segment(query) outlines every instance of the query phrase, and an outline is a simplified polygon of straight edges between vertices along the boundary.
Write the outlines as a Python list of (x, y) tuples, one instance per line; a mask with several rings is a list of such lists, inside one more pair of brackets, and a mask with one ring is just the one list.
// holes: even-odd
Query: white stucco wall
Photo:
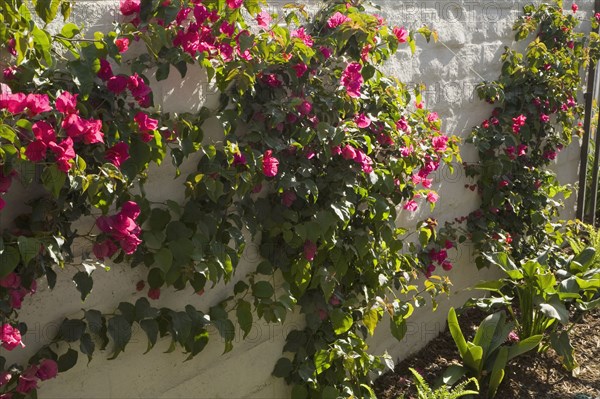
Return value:
[[(208, 347), (193, 360), (183, 363), (185, 356), (177, 351), (164, 355), (170, 341), (162, 339), (152, 351), (145, 355), (146, 339), (142, 331), (135, 332), (130, 345), (116, 360), (107, 361), (108, 353), (97, 353), (91, 364), (81, 360), (75, 368), (40, 386), (39, 398), (278, 398), (290, 396), (284, 381), (270, 376), (273, 367), (279, 357), (288, 332), (303, 325), (300, 315), (290, 315), (284, 325), (268, 325), (261, 321), (255, 323), (247, 340), (235, 342), (233, 351), (222, 357), (223, 345), (217, 332), (213, 330)], [(409, 84), (425, 83), (429, 88), (424, 96), (427, 107), (439, 113), (445, 131), (466, 138), (472, 127), (490, 115), (491, 106), (477, 100), (473, 88), (483, 80), (494, 80), (500, 73), (499, 58), (505, 47), (513, 44), (511, 27), (526, 1), (410, 1), (387, 0), (378, 2), (382, 8), (380, 13), (392, 24), (414, 28), (426, 24), (438, 31), (440, 42), (427, 44), (420, 38), (417, 52), (413, 57), (408, 49), (400, 51), (387, 70)], [(110, 312), (122, 301), (136, 301), (135, 283), (146, 276), (146, 269), (115, 266), (108, 272), (96, 270), (94, 290), (86, 302), (81, 304), (78, 293), (70, 280), (74, 272), (73, 266), (59, 272), (60, 291), (51, 292), (43, 288), (34, 297), (26, 299), (20, 314), (31, 328), (23, 340), (27, 346), (24, 350), (2, 354), (15, 361), (23, 361), (53, 336), (63, 318), (75, 315), (83, 308), (93, 308)], [(441, 299), (440, 309), (434, 314), (428, 308), (417, 312), (410, 318), (407, 337), (399, 343), (387, 333), (387, 322), (370, 342), (374, 354), (388, 351), (395, 360), (417, 350), (444, 328), (447, 308), (461, 304), (470, 294), (462, 289), (490, 274), (476, 272), (470, 247), (464, 244), (453, 255), (456, 265), (450, 276), (454, 284), (455, 295), (449, 300)], [(153, 85), (158, 106), (169, 111), (183, 111), (197, 108), (204, 101), (214, 100), (214, 94), (201, 71), (192, 71), (183, 83), (175, 72), (168, 80)], [(465, 215), (477, 207), (477, 195), (464, 189), (465, 180), (462, 168), (458, 165), (452, 175), (446, 168), (438, 172), (435, 187), (442, 195), (433, 215), (441, 222)], [(118, 13), (118, 1), (79, 1), (75, 5), (73, 21), (85, 24), (88, 30), (105, 30)], [(228, 293), (216, 287), (200, 297), (187, 291), (177, 293), (164, 289), (158, 304), (180, 309), (188, 303), (205, 311)], [(148, 191), (160, 198), (168, 198), (172, 193), (181, 192), (181, 180), (173, 180), (173, 169), (154, 169)], [(574, 148), (561, 154), (556, 167), (563, 182), (575, 182), (577, 173), (578, 149)], [(249, 244), (236, 278), (240, 278), (258, 261), (257, 246)], [(466, 146), (461, 153), (465, 162), (475, 162), (475, 152)], [(590, 14), (591, 2), (581, 2), (579, 15)], [(268, 3), (275, 9), (286, 2)], [(401, 215), (407, 220), (424, 217), (425, 213), (411, 218)], [(573, 215), (571, 205), (565, 216)]]

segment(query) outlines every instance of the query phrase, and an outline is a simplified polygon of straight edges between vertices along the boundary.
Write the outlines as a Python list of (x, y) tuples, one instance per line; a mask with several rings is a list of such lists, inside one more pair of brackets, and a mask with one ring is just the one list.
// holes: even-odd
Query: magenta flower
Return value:
[(135, 115), (134, 120), (138, 126), (138, 128), (141, 133), (145, 133), (153, 131), (158, 128), (158, 120), (150, 118), (146, 113), (140, 111)]
[(119, 75), (115, 76), (111, 76), (107, 81), (107, 89), (111, 92), (115, 94), (119, 94), (123, 92), (127, 87), (129, 80), (126, 76), (122, 75)]
[(45, 359), (40, 362), (37, 369), (36, 376), (42, 381), (50, 379), (55, 378), (58, 372), (58, 365), (54, 360), (50, 359)]
[(96, 257), (97, 258), (102, 261), (106, 258), (111, 258), (115, 254), (118, 248), (112, 240), (108, 239), (98, 243), (93, 244), (93, 252)]
[(154, 300), (158, 300), (160, 297), (160, 288), (150, 288), (147, 295), (150, 299)]
[(357, 114), (354, 118), (354, 121), (360, 129), (361, 128), (366, 128), (370, 126), (371, 124), (371, 119), (363, 113), (359, 113), (361, 114)]
[(405, 43), (408, 39), (408, 32), (403, 26), (402, 28), (394, 27), (393, 29), (393, 33), (396, 37), (399, 43)]
[(305, 259), (309, 261), (313, 261), (317, 251), (317, 245), (313, 242), (311, 240), (307, 240), (304, 244), (303, 252)]
[(294, 191), (290, 190), (288, 190), (283, 193), (281, 201), (284, 206), (288, 208), (292, 206), (295, 201), (296, 201), (297, 197)]
[(293, 38), (297, 38), (303, 41), (303, 42), (306, 46), (311, 47), (313, 46), (314, 42), (311, 36), (305, 32), (305, 31), (304, 27), (299, 27), (301, 28), (292, 31), (290, 36)]
[(16, 328), (9, 324), (5, 324), (1, 326), (0, 335), (0, 342), (2, 342), (1, 346), (8, 351), (12, 351), (16, 347), (20, 345), (23, 347), (25, 347), (21, 340), (21, 336), (20, 331)]
[(256, 17), (257, 22), (260, 27), (267, 28), (269, 24), (271, 21), (271, 16), (268, 12), (264, 11), (261, 11)]
[(268, 177), (273, 177), (277, 175), (278, 171), (279, 160), (272, 156), (273, 150), (266, 150), (263, 157), (262, 164), (263, 174)]
[(342, 75), (341, 81), (342, 85), (346, 88), (347, 92), (350, 97), (357, 98), (361, 96), (361, 92), (360, 91), (363, 80), (361, 73), (362, 65), (356, 62), (348, 64)]
[(332, 29), (337, 27), (347, 22), (351, 21), (351, 19), (345, 15), (339, 12), (336, 12), (335, 14), (328, 19), (327, 23), (328, 27)]
[(227, 4), (229, 8), (234, 9), (240, 8), (243, 3), (244, 0), (227, 0)]
[(107, 149), (105, 155), (105, 159), (117, 167), (120, 167), (122, 163), (129, 159), (129, 145), (124, 142), (118, 142), (113, 146)]
[(418, 208), (418, 205), (416, 201), (414, 200), (409, 200), (402, 208), (411, 212), (415, 212)]
[(120, 11), (124, 16), (128, 16), (139, 12), (140, 10), (140, 0), (120, 0)]
[(341, 151), (341, 153), (344, 159), (348, 160), (355, 159), (356, 155), (356, 151), (354, 147), (353, 147), (349, 144), (348, 144), (344, 146), (344, 147)]
[(5, 288), (9, 288), (16, 289), (20, 287), (21, 283), (21, 279), (19, 275), (13, 272), (2, 278), (0, 278), (0, 286)]
[(433, 147), (436, 152), (442, 152), (446, 151), (447, 147), (448, 137), (444, 135), (440, 136), (437, 136), (432, 139), (432, 143)]
[(429, 191), (426, 198), (429, 203), (433, 203), (432, 204), (437, 202), (439, 198), (439, 196), (436, 192), (432, 191)]
[(319, 50), (325, 59), (326, 59), (330, 58), (332, 54), (332, 50), (330, 48), (323, 46), (322, 45), (319, 49)]
[(119, 52), (122, 53), (126, 52), (128, 50), (130, 41), (129, 40), (128, 38), (120, 38), (115, 40), (115, 44), (117, 47)]
[(308, 67), (305, 63), (301, 62), (297, 64), (296, 64), (293, 66), (292, 67), (295, 71), (298, 78), (302, 77), (306, 71), (307, 71)]
[(41, 113), (50, 111), (53, 109), (50, 105), (49, 99), (48, 95), (44, 94), (28, 94), (26, 98), (26, 106), (29, 110), (28, 115), (31, 117), (35, 116)]
[(64, 90), (57, 98), (55, 102), (56, 109), (63, 114), (67, 114), (76, 113), (77, 111), (76, 107), (77, 103), (77, 98), (78, 94), (74, 95)]

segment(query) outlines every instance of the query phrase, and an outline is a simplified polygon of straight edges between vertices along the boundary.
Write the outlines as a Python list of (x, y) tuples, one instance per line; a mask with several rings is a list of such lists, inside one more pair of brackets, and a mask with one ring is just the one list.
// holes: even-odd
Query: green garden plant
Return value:
[(505, 374), (504, 370), (510, 360), (537, 347), (542, 339), (542, 335), (533, 335), (521, 340), (507, 344), (507, 342), (515, 336), (511, 334), (514, 326), (512, 322), (507, 322), (504, 312), (497, 312), (486, 317), (480, 324), (472, 341), (466, 341), (459, 325), (455, 309), (451, 308), (448, 315), (448, 327), (463, 361), (463, 365), (452, 365), (444, 372), (443, 382), (448, 385), (453, 385), (464, 376), (474, 377), (481, 383), (485, 382), (487, 386), (487, 393), (488, 397), (494, 397), (499, 386), (503, 379)]
[[(418, 399), (453, 399), (473, 395), (479, 395), (479, 384), (476, 378), (472, 377), (460, 383), (453, 387), (449, 387), (445, 385), (435, 389), (431, 388), (425, 379), (413, 368), (409, 368), (414, 377), (415, 386), (416, 386)], [(474, 385), (476, 389), (467, 389), (469, 385)], [(403, 399), (402, 395), (399, 399)]]

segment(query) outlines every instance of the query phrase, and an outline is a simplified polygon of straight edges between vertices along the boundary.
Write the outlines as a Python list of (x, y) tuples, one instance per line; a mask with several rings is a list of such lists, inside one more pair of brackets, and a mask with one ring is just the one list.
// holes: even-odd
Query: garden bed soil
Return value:
[[(596, 310), (584, 316), (583, 320), (574, 326), (570, 334), (579, 368), (572, 373), (564, 369), (557, 354), (551, 349), (544, 353), (531, 352), (513, 360), (506, 369), (506, 375), (495, 398), (505, 399), (600, 399), (600, 308)], [(446, 330), (419, 352), (396, 365), (394, 371), (383, 375), (376, 382), (374, 387), (378, 398), (387, 399), (395, 399), (402, 395), (407, 398), (416, 398), (416, 391), (411, 381), (412, 374), (408, 371), (409, 366), (419, 371), (429, 383), (433, 383), (449, 365), (460, 361), (456, 347), (450, 333)], [(473, 308), (459, 316), (459, 322), (464, 333), (471, 339), (474, 334), (475, 328), (486, 315)]]

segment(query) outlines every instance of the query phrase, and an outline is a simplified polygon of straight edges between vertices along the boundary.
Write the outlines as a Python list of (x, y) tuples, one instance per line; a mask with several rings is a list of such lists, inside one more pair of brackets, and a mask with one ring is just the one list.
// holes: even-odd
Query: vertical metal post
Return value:
[[(587, 189), (587, 178), (588, 158), (591, 133), (591, 122), (596, 74), (595, 64), (590, 64), (588, 73), (587, 88), (585, 95), (584, 136), (581, 150), (579, 178), (579, 191), (577, 201), (577, 218), (591, 224), (595, 224), (595, 208), (597, 200), (598, 162), (598, 158), (600, 151), (598, 140), (600, 132), (596, 131), (595, 151), (596, 155), (594, 161), (594, 179), (591, 190), (592, 200), (590, 207), (590, 211), (586, 213), (585, 209)], [(595, 0), (595, 13), (600, 12), (600, 0)]]

